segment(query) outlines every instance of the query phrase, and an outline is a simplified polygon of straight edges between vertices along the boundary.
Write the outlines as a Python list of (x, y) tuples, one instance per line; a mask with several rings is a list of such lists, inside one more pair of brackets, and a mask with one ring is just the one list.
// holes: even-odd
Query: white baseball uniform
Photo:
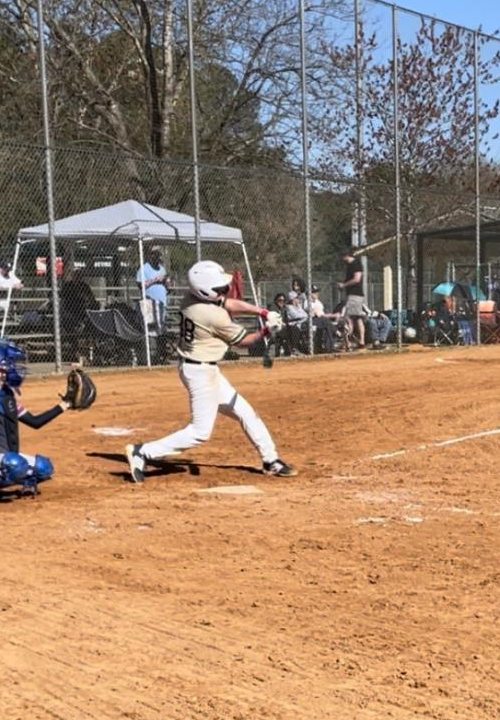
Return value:
[(180, 341), (178, 351), (180, 357), (179, 368), (180, 377), (189, 394), (191, 410), (191, 423), (182, 429), (153, 442), (144, 443), (141, 447), (141, 455), (148, 459), (164, 457), (198, 445), (209, 439), (219, 412), (239, 421), (244, 431), (265, 462), (274, 462), (278, 457), (274, 443), (264, 423), (249, 404), (233, 387), (218, 369), (217, 362), (223, 358), (228, 346), (238, 344), (247, 333), (243, 327), (232, 320), (229, 314), (221, 305), (202, 301), (189, 294), (184, 299), (181, 308)]

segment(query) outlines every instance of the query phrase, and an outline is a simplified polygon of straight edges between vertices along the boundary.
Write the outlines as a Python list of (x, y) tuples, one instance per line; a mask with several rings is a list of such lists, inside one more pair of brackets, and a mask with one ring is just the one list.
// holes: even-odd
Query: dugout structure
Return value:
[[(117, 253), (120, 246), (136, 244), (138, 251), (138, 259), (141, 270), (142, 297), (146, 297), (145, 279), (143, 270), (145, 262), (145, 251), (149, 245), (182, 244), (195, 250), (196, 244), (196, 222), (195, 217), (134, 200), (127, 200), (116, 204), (99, 208), (57, 220), (53, 223), (53, 230), (59, 253), (65, 245), (71, 244), (76, 247), (91, 242), (98, 243), (99, 249)], [(256, 289), (248, 256), (240, 229), (202, 220), (199, 224), (199, 236), (202, 248), (210, 249), (216, 257), (202, 254), (202, 259), (217, 259), (219, 254), (213, 246), (230, 245), (240, 249), (254, 299), (257, 304)], [(49, 240), (51, 230), (48, 223), (19, 230), (11, 269), (15, 275), (21, 254), (28, 246)], [(1, 330), (1, 338), (5, 335), (11, 302), (12, 288), (9, 288)], [(144, 317), (144, 336), (147, 358), (147, 366), (151, 366), (151, 347), (147, 321)], [(191, 261), (197, 260), (192, 251)]]
[[(464, 246), (464, 251), (470, 258), (470, 266), (475, 268), (474, 277), (469, 280), (475, 283), (478, 275), (492, 257), (498, 258), (500, 254), (500, 219), (482, 223), (478, 226), (473, 224), (441, 228), (430, 228), (416, 233), (417, 255), (417, 311), (422, 311), (424, 304), (424, 288), (425, 258), (431, 255), (430, 248), (445, 243), (456, 243), (460, 246)], [(478, 238), (479, 240), (479, 266), (477, 267), (475, 255), (475, 245)], [(446, 279), (443, 272), (441, 277), (436, 279), (436, 282)]]

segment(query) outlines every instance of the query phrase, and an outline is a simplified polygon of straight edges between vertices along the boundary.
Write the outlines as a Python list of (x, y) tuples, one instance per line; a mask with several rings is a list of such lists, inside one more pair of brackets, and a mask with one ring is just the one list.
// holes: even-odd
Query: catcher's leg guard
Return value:
[(41, 455), (36, 455), (34, 464), (30, 468), (30, 473), (23, 481), (23, 491), (27, 494), (31, 494), (36, 495), (38, 483), (50, 479), (54, 471), (53, 465), (50, 459)]
[(0, 463), (0, 486), (7, 486), (21, 483), (22, 485), (30, 470), (30, 466), (28, 462), (23, 456), (18, 453), (10, 450), (9, 452), (5, 453)]
[(33, 472), (39, 482), (45, 480), (50, 479), (54, 472), (54, 467), (52, 461), (48, 458), (44, 456), (40, 455), (35, 455), (35, 462), (33, 466)]

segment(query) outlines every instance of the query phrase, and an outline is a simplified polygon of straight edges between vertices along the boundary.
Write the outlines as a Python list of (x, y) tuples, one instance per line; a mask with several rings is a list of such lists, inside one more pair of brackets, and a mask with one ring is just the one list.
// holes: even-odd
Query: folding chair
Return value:
[(481, 342), (485, 344), (491, 344), (500, 343), (500, 314), (494, 301), (489, 300), (487, 301), (479, 301), (479, 312), (480, 324)]
[(460, 340), (457, 323), (451, 318), (437, 317), (433, 331), (433, 343), (435, 346), (458, 345), (460, 344)]
[(353, 330), (350, 320), (345, 315), (340, 317), (334, 322), (335, 336), (335, 343), (334, 350), (337, 352), (346, 352), (350, 350), (351, 346), (355, 339), (354, 337)]
[(425, 342), (429, 343), (435, 346), (452, 346), (461, 344), (461, 340), (460, 327), (454, 316), (450, 313), (443, 311), (442, 307), (431, 304), (426, 308), (422, 314), (422, 334)]
[[(145, 363), (146, 349), (144, 330), (139, 327), (143, 319), (135, 316), (125, 317), (124, 312), (117, 308), (110, 308), (98, 311), (88, 310), (87, 314), (92, 325), (104, 336), (111, 340), (111, 346), (97, 343), (94, 349), (94, 356), (106, 365), (121, 364), (128, 360), (132, 365)], [(159, 362), (167, 362), (174, 359), (176, 354), (176, 337), (174, 332), (166, 333), (160, 336), (150, 335), (151, 349)]]

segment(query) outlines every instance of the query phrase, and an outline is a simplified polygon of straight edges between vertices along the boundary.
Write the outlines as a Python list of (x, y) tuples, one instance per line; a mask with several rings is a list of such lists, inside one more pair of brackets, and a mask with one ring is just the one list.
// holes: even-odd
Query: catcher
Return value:
[(38, 483), (50, 479), (54, 471), (53, 464), (48, 457), (41, 455), (34, 456), (20, 453), (19, 430), (19, 422), (38, 430), (68, 409), (86, 409), (95, 401), (96, 395), (95, 385), (89, 377), (80, 370), (74, 369), (68, 375), (66, 393), (55, 406), (37, 415), (32, 414), (19, 403), (20, 388), (25, 376), (25, 369), (22, 364), (26, 359), (24, 351), (12, 342), (0, 340), (0, 489), (15, 485), (20, 485), (22, 494), (36, 495)]

